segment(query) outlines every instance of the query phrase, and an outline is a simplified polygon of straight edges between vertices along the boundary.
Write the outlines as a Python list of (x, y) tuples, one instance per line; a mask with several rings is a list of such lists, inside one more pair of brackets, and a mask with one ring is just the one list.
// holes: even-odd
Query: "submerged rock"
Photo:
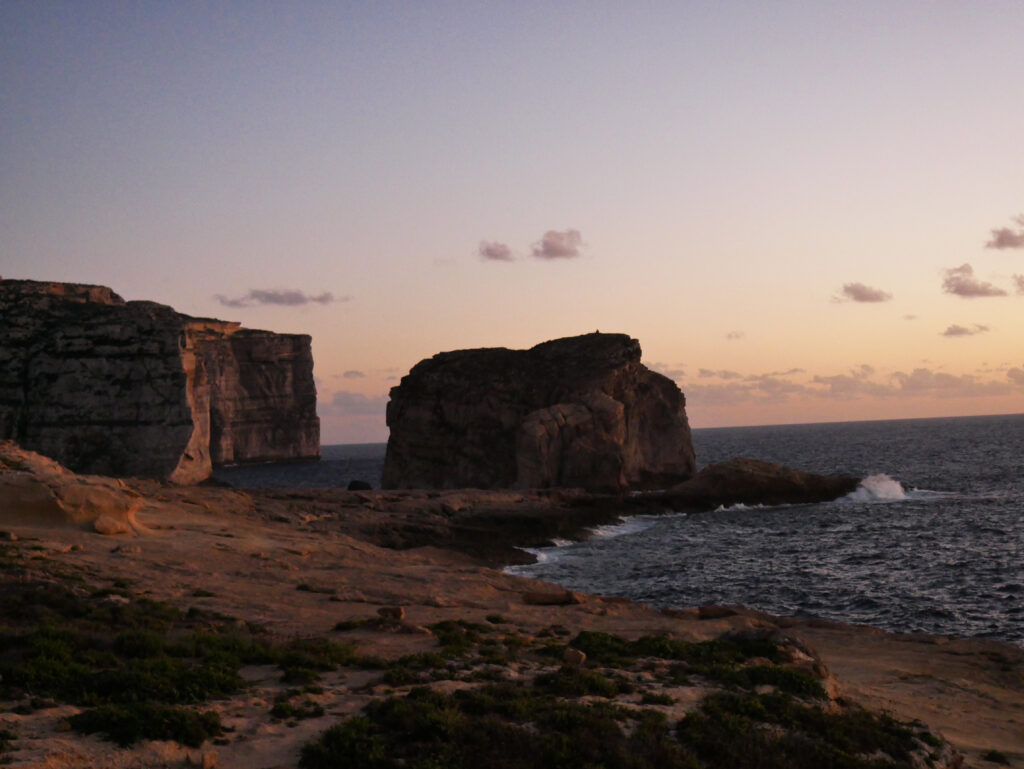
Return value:
[(188, 484), (208, 477), (214, 464), (281, 459), (319, 457), (319, 422), (316, 415), (310, 337), (242, 329), (239, 323), (186, 316), (156, 302), (126, 301), (105, 286), (0, 279), (0, 439), (12, 439), (79, 472), (164, 478)]
[(391, 392), (386, 418), (391, 431), (383, 475), (383, 488), (524, 488), (573, 487), (602, 492), (663, 488), (693, 475), (695, 462), (683, 395), (673, 381), (642, 366), (640, 344), (626, 335), (596, 333), (546, 342), (527, 350), (488, 348), (441, 353), (416, 365)]
[(662, 499), (678, 511), (710, 510), (719, 507), (739, 504), (752, 505), (771, 505), (822, 502), (836, 499), (854, 491), (860, 483), (858, 478), (836, 475), (820, 475), (790, 468), (774, 463), (742, 457), (707, 466), (691, 479), (668, 490), (662, 495)]

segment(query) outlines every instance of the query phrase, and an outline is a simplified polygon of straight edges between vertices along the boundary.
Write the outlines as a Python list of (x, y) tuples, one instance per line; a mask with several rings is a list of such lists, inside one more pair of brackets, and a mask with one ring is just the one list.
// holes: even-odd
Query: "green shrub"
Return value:
[(223, 730), (219, 716), (211, 711), (200, 712), (192, 709), (148, 703), (129, 706), (106, 705), (74, 715), (68, 720), (74, 730), (85, 734), (100, 733), (106, 738), (122, 746), (127, 746), (141, 739), (173, 740), (189, 747), (199, 747), (206, 740), (220, 735)]
[[(413, 769), (476, 769), (481, 766), (496, 769), (580, 769), (599, 767), (606, 769), (697, 769), (696, 761), (672, 736), (666, 719), (657, 713), (625, 709), (599, 703), (592, 705), (568, 702), (521, 683), (508, 683), (445, 694), (418, 687), (404, 697), (395, 697), (369, 704), (363, 714), (330, 728), (302, 750), (301, 769), (326, 769), (340, 766), (379, 769), (403, 766)], [(622, 723), (629, 721), (633, 727), (624, 730)]]

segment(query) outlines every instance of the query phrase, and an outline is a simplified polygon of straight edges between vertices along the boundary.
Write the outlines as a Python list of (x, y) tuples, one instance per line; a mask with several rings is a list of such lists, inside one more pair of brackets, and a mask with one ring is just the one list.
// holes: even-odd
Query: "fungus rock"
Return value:
[(416, 365), (391, 392), (386, 417), (391, 431), (383, 475), (383, 488), (524, 488), (577, 487), (599, 492), (620, 492), (633, 489), (665, 488), (690, 477), (696, 467), (683, 394), (673, 381), (642, 366), (640, 344), (626, 335), (597, 333), (545, 342), (527, 350), (488, 348), (441, 353)]

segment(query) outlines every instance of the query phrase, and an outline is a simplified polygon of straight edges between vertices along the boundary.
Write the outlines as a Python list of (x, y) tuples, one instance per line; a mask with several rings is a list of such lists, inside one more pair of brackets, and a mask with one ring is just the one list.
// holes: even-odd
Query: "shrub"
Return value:
[(127, 746), (141, 739), (173, 740), (190, 747), (199, 747), (206, 740), (221, 734), (223, 730), (219, 716), (212, 711), (200, 712), (192, 709), (149, 703), (128, 706), (106, 705), (72, 716), (69, 721), (73, 729), (82, 733), (90, 734), (99, 732), (106, 738), (122, 746)]

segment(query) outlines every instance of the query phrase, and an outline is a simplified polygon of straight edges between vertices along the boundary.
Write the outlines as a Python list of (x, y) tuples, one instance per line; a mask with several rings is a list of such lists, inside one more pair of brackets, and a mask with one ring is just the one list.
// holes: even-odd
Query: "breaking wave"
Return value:
[(901, 484), (887, 474), (875, 474), (862, 479), (856, 490), (843, 497), (843, 501), (862, 502), (887, 502), (905, 500), (907, 497), (907, 493)]

